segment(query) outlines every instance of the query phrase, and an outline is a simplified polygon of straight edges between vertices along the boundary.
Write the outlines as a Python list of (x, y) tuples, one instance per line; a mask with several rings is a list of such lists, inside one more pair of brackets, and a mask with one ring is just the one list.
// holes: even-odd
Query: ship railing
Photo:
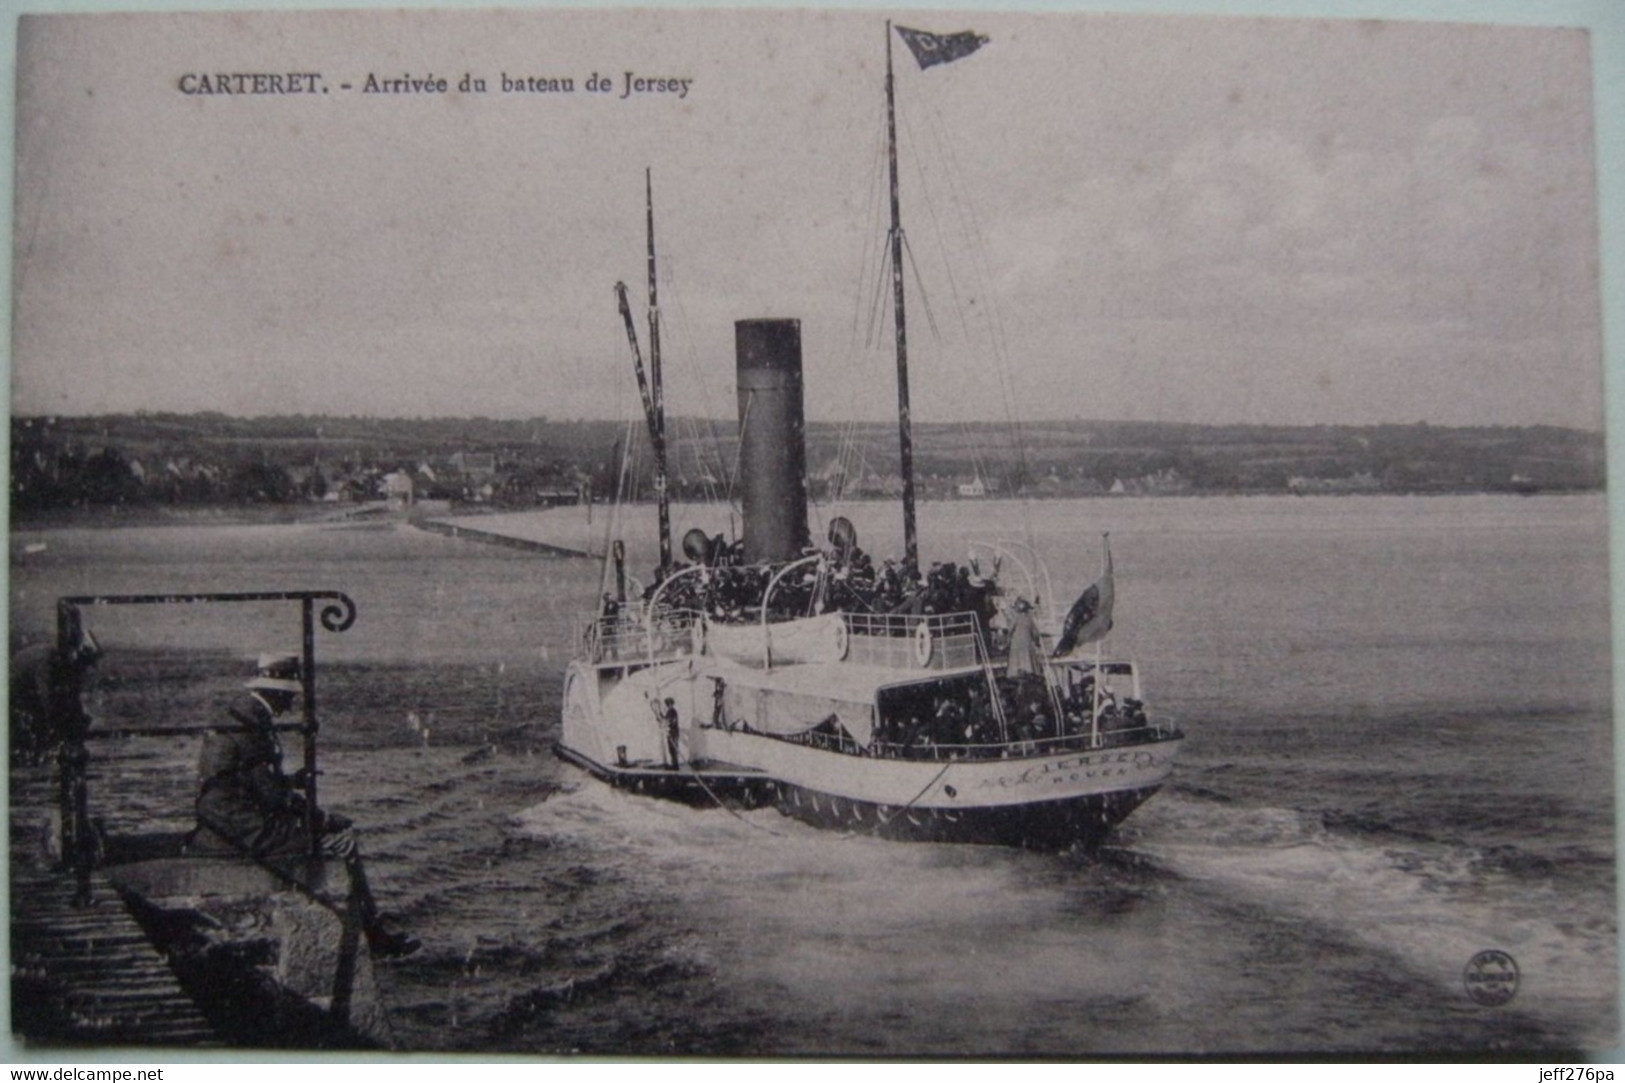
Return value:
[(920, 760), (939, 762), (961, 760), (993, 760), (1032, 757), (1070, 751), (1090, 752), (1143, 744), (1173, 736), (1172, 724), (1147, 723), (1142, 725), (1104, 731), (1095, 736), (1087, 732), (1056, 737), (985, 743), (958, 743), (927, 741), (908, 743), (876, 741), (861, 745), (849, 735), (813, 731), (771, 735), (777, 739), (826, 751), (883, 759)]
[(703, 645), (703, 631), (700, 613), (690, 610), (665, 610), (650, 614), (636, 608), (623, 610), (613, 615), (600, 615), (586, 620), (581, 647), (582, 658), (594, 664), (645, 664), (682, 658), (700, 653)]
[(955, 743), (922, 741), (908, 744), (873, 742), (863, 750), (863, 754), (880, 758), (938, 761), (1006, 759), (1031, 757), (1070, 751), (1087, 752), (1143, 744), (1172, 736), (1172, 728), (1149, 723), (1133, 727), (1104, 731), (1095, 736), (1087, 732), (1056, 737), (988, 743)]
[(847, 612), (842, 614), (849, 633), (847, 660), (858, 663), (895, 668), (953, 669), (983, 664), (983, 654), (979, 648), (980, 624), (975, 614), (967, 612), (940, 614), (876, 614)]

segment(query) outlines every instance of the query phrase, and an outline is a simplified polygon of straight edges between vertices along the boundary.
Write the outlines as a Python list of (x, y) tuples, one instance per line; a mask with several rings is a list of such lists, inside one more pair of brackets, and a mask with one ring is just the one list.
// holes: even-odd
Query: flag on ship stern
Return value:
[(953, 61), (969, 55), (988, 42), (990, 38), (968, 31), (943, 35), (897, 26), (896, 30), (915, 57), (920, 68), (924, 69), (934, 65)]
[(1113, 566), (1108, 543), (1105, 550), (1105, 567), (1101, 578), (1084, 590), (1071, 608), (1066, 618), (1060, 638), (1051, 654), (1051, 658), (1059, 658), (1077, 647), (1103, 638), (1111, 629), (1114, 598)]

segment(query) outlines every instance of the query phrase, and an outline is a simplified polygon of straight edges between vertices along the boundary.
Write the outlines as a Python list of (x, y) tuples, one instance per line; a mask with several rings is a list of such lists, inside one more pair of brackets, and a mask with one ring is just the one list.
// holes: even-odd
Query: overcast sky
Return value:
[[(678, 413), (732, 414), (732, 321), (766, 315), (801, 318), (812, 417), (884, 419), (894, 396), (890, 352), (869, 338), (883, 235), (884, 16), (875, 12), (515, 12), (40, 17), (20, 29), (13, 341), (15, 414), (129, 411), (620, 417), (636, 404), (628, 346), (611, 287), (625, 279), (644, 313), (644, 167), (653, 169), (669, 404)], [(991, 40), (970, 57), (922, 71), (896, 41), (905, 233), (922, 282), (909, 282), (914, 411), (920, 421), (1030, 417), (1269, 423), (1603, 424), (1590, 57), (1582, 30), (1206, 17), (952, 13), (905, 18), (938, 33), (973, 29)], [(318, 72), (326, 94), (185, 95), (184, 74)], [(363, 94), (367, 76), (448, 78), (449, 94)], [(574, 93), (503, 93), (502, 75), (573, 78)], [(685, 93), (622, 94), (627, 73), (691, 80)], [(455, 92), (465, 72), (487, 80), (485, 95)], [(615, 81), (607, 95), (585, 90), (594, 71)]]

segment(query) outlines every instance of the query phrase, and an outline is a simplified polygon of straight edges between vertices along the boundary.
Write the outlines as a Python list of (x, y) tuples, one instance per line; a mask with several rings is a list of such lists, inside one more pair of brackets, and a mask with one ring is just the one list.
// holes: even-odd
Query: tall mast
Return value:
[(903, 237), (900, 216), (892, 45), (892, 23), (886, 22), (886, 92), (891, 221), (889, 234), (893, 289), (898, 398), (899, 458), (902, 481), (905, 559), (913, 568), (919, 569), (907, 359), (907, 346), (902, 254)]
[(651, 435), (655, 462), (655, 484), (657, 497), (659, 541), (659, 566), (663, 576), (672, 563), (671, 533), (665, 431), (665, 420), (659, 328), (654, 220), (652, 201), (652, 171), (646, 167), (647, 251), (649, 304), (650, 370), (652, 397)]

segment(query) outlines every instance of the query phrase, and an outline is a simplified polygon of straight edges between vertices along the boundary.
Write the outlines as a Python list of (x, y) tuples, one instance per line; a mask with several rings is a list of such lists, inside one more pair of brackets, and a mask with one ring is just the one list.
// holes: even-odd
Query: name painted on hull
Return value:
[(981, 779), (977, 784), (978, 789), (1007, 789), (1083, 782), (1096, 779), (1106, 779), (1150, 772), (1164, 764), (1164, 758), (1149, 750), (1141, 749), (1111, 753), (1087, 754), (1034, 764), (1018, 774)]

